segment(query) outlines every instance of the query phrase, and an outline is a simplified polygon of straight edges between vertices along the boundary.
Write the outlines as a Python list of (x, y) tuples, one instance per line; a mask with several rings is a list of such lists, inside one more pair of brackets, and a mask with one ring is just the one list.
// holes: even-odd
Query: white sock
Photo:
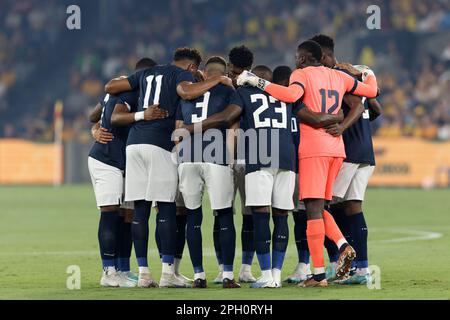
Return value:
[(338, 262), (332, 262), (331, 261), (330, 266), (332, 269), (336, 269), (338, 264), (336, 263)]
[(200, 279), (204, 280), (206, 279), (206, 275), (205, 272), (201, 272), (199, 273), (195, 273), (194, 275), (194, 279)]
[(179, 274), (180, 262), (181, 264), (181, 259), (175, 258), (174, 261), (174, 270), (175, 274)]
[(162, 263), (162, 273), (169, 274), (174, 274), (174, 268), (175, 268), (174, 264), (164, 263)]
[(234, 279), (234, 275), (233, 271), (223, 271), (223, 276), (224, 280), (226, 278), (230, 280), (233, 280)]
[(149, 274), (150, 272), (149, 268), (147, 267), (139, 267), (139, 273), (142, 274)]
[(271, 281), (273, 280), (272, 271), (273, 270), (264, 270), (260, 273), (262, 274), (261, 281)]
[(341, 238), (343, 239), (338, 240), (337, 244), (336, 244), (339, 249), (343, 246), (343, 245), (348, 243), (345, 238)]
[(359, 275), (365, 275), (369, 273), (369, 269), (367, 268), (357, 268), (356, 270), (356, 274)]
[(116, 270), (114, 266), (108, 266), (110, 267), (106, 267), (104, 271), (105, 271), (106, 274), (110, 275), (116, 273)]
[(321, 267), (323, 268), (314, 268), (314, 274), (316, 275), (325, 273), (325, 268)]
[(273, 268), (272, 270), (272, 274), (273, 280), (277, 283), (281, 283), (281, 270), (276, 268)]
[(242, 264), (240, 271), (240, 273), (247, 272), (251, 272), (251, 265), (246, 264)]

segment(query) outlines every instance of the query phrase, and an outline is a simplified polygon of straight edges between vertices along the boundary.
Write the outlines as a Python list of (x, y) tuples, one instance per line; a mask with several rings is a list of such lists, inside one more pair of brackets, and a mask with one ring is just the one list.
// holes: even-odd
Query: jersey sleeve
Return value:
[(361, 82), (349, 75), (343, 72), (339, 72), (341, 78), (344, 83), (344, 87), (347, 93), (365, 97), (372, 98), (376, 97), (377, 93), (377, 82), (375, 76), (370, 75), (366, 78), (364, 82)]
[(293, 103), (292, 108), (292, 114), (295, 115), (303, 108), (307, 106), (300, 100), (296, 101), (298, 102)]
[(265, 89), (265, 91), (277, 99), (284, 102), (291, 103), (295, 102), (300, 99), (303, 95), (305, 90), (305, 85), (304, 85), (306, 77), (301, 69), (297, 69), (299, 70), (294, 71), (290, 79), (290, 83), (289, 87), (287, 87), (271, 83)]
[(139, 88), (140, 84), (140, 80), (143, 74), (144, 70), (141, 70), (136, 72), (127, 78), (128, 81), (133, 91)]
[(184, 70), (180, 72), (176, 75), (176, 85), (177, 87), (180, 83), (185, 81), (190, 82), (195, 82), (195, 80), (192, 74), (189, 72), (185, 70)]

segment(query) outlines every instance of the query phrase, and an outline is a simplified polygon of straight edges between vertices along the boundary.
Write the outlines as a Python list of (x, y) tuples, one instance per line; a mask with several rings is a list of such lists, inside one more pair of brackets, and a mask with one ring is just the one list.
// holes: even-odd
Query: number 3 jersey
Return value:
[[(234, 94), (230, 103), (238, 106), (243, 109), (241, 114), (243, 126), (246, 128), (245, 135), (245, 150), (246, 174), (259, 170), (264, 167), (273, 167), (288, 170), (295, 172), (296, 164), (296, 151), (292, 135), (292, 122), (293, 114), (296, 114), (300, 105), (293, 108), (291, 104), (287, 104), (276, 99), (267, 93), (253, 87), (246, 86), (238, 88)], [(238, 154), (240, 147), (238, 146)]]
[[(323, 66), (317, 66), (294, 70), (290, 79), (290, 85), (296, 84), (302, 86), (305, 92), (302, 98), (304, 103), (311, 111), (324, 113), (337, 114), (341, 108), (342, 98), (348, 90), (350, 94), (357, 86), (357, 81), (353, 78), (344, 72), (327, 68)], [(299, 158), (320, 157), (346, 157), (344, 145), (342, 136), (334, 137), (326, 132), (323, 128), (317, 129), (301, 122), (300, 127), (300, 137)], [(347, 89), (353, 86), (352, 90)]]
[(162, 148), (168, 151), (172, 151), (174, 144), (171, 137), (175, 127), (176, 114), (180, 99), (176, 88), (182, 81), (195, 82), (191, 73), (176, 66), (170, 65), (158, 65), (147, 69), (141, 70), (130, 76), (128, 80), (133, 90), (138, 89), (140, 93), (139, 97), (138, 112), (145, 111), (149, 106), (159, 104), (160, 108), (166, 109), (170, 115), (167, 118), (148, 121), (143, 121), (135, 122), (130, 131), (128, 138), (127, 145), (138, 144), (151, 144)]
[[(203, 133), (199, 133), (191, 135), (190, 139), (185, 139), (181, 144), (179, 156), (180, 162), (205, 162), (226, 165), (231, 161), (227, 158), (226, 137), (226, 129), (210, 129)], [(193, 100), (181, 100), (177, 120), (181, 120), (187, 125), (198, 123), (215, 114), (223, 111), (229, 104), (235, 90), (227, 85), (219, 84), (212, 88), (202, 96)]]

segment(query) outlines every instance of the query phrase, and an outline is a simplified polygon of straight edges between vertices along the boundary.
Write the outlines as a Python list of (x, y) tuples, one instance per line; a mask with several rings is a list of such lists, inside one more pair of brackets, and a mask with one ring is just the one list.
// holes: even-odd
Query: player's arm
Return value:
[(370, 121), (373, 121), (377, 119), (382, 113), (382, 107), (380, 103), (375, 98), (373, 99), (368, 99), (367, 101), (369, 109), (369, 116)]
[(148, 121), (158, 119), (162, 119), (168, 117), (168, 111), (158, 107), (160, 105), (153, 105), (148, 107), (145, 111), (137, 112), (130, 112), (130, 108), (127, 104), (121, 103), (117, 103), (115, 107), (111, 117), (111, 124), (114, 126), (122, 126), (129, 125), (135, 122), (140, 121)]
[(239, 76), (237, 80), (237, 84), (241, 86), (244, 85), (250, 85), (258, 88), (268, 93), (275, 98), (281, 101), (288, 103), (293, 103), (299, 100), (303, 96), (304, 92), (304, 86), (301, 81), (302, 75), (300, 71), (296, 70), (291, 77), (290, 84), (288, 87), (272, 83), (264, 79), (258, 77), (251, 72), (245, 71)]
[(194, 133), (194, 128), (200, 127), (204, 131), (213, 128), (224, 128), (224, 127), (228, 128), (234, 124), (238, 119), (242, 112), (242, 108), (239, 106), (234, 104), (230, 104), (221, 112), (215, 114), (198, 123), (189, 125), (185, 125), (184, 128), (188, 130), (190, 133)]
[[(122, 92), (129, 91), (133, 90), (132, 84), (129, 79), (129, 78), (122, 76), (123, 77), (116, 78), (109, 81), (105, 86), (105, 92), (111, 94), (118, 94)], [(133, 77), (132, 75), (130, 78)]]
[(92, 123), (96, 123), (100, 120), (103, 108), (101, 103), (98, 103), (90, 114), (89, 117), (89, 121)]
[(344, 119), (343, 112), (340, 111), (338, 114), (319, 113), (311, 111), (306, 107), (302, 107), (296, 114), (297, 118), (303, 123), (308, 125), (314, 128), (321, 128), (329, 126), (340, 122)]
[(346, 94), (343, 99), (348, 106), (350, 110), (347, 115), (341, 123), (337, 123), (326, 127), (326, 132), (334, 136), (340, 136), (347, 129), (355, 123), (361, 116), (364, 111), (364, 107), (361, 101), (360, 97), (354, 95)]
[(183, 81), (179, 83), (176, 89), (179, 96), (184, 100), (191, 100), (201, 96), (207, 92), (210, 89), (220, 83), (227, 85), (232, 86), (231, 79), (225, 76), (216, 76), (208, 79), (204, 81), (195, 83), (187, 81)]

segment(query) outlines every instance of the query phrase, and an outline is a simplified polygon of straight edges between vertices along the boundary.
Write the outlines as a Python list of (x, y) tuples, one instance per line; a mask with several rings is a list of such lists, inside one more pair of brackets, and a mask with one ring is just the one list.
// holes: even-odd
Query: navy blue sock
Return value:
[(222, 259), (224, 267), (224, 272), (232, 272), (234, 263), (236, 242), (236, 232), (233, 219), (233, 211), (231, 207), (225, 209), (217, 210), (220, 227), (220, 237), (219, 235), (221, 249)]
[(219, 265), (223, 264), (221, 248), (220, 243), (220, 225), (218, 215), (214, 216), (213, 236), (213, 239), (216, 257)]
[(187, 228), (186, 233), (188, 246), (192, 264), (195, 273), (200, 273), (204, 271), (203, 266), (202, 240), (201, 228), (202, 220), (202, 207), (193, 210), (187, 209)]
[(118, 258), (118, 270), (125, 272), (130, 271), (130, 261), (132, 246), (131, 223), (125, 222), (125, 218), (121, 215), (119, 223), (119, 233)]
[(255, 243), (255, 247), (258, 260), (262, 271), (271, 270), (271, 259), (270, 250), (271, 234), (269, 220), (270, 222), (270, 216), (269, 212), (261, 213), (253, 210), (254, 235)]
[(344, 236), (349, 244), (353, 247), (353, 240), (351, 236), (351, 224), (349, 219), (347, 215), (346, 217), (345, 211), (342, 208), (333, 206), (329, 211), (332, 215), (335, 220), (336, 223)]
[(156, 215), (155, 237), (155, 241), (157, 246), (158, 253), (161, 260), (162, 259), (161, 242), (161, 238), (159, 234), (159, 230), (157, 220), (158, 222), (158, 218)]
[(118, 222), (120, 218), (118, 210), (111, 212), (101, 212), (100, 217), (98, 232), (98, 238), (103, 268), (111, 267), (115, 266), (116, 251), (118, 230)]
[(176, 206), (175, 202), (158, 202), (158, 209), (157, 220), (159, 236), (161, 240), (161, 244), (162, 262), (172, 264), (174, 263), (174, 259), (176, 248), (176, 233), (177, 229), (176, 218)]
[(325, 237), (325, 240), (324, 245), (327, 251), (330, 263), (338, 261), (340, 253), (339, 254), (339, 250), (335, 243), (327, 237)]
[(186, 232), (187, 216), (183, 214), (184, 215), (177, 215), (176, 218), (177, 230), (176, 247), (175, 254), (175, 258), (180, 259), (182, 258), (186, 240)]
[(253, 215), (243, 215), (241, 234), (242, 250), (242, 264), (252, 265), (252, 263), (255, 252), (254, 233)]
[(272, 244), (273, 248), (272, 255), (272, 268), (275, 268), (281, 270), (283, 265), (284, 260), (288, 243), (289, 235), (288, 219), (288, 215), (283, 216), (273, 216), (274, 227)]
[(148, 267), (147, 254), (148, 256), (148, 249), (149, 229), (148, 225), (151, 209), (151, 202), (150, 202), (144, 200), (134, 201), (135, 210), (131, 228), (132, 237), (134, 245), (137, 262), (139, 267)]
[(306, 233), (307, 225), (307, 218), (306, 211), (302, 210), (293, 213), (294, 221), (295, 222), (294, 229), (294, 233), (295, 239), (298, 255), (299, 263), (309, 264), (310, 259), (310, 255), (308, 246)]
[(368, 230), (364, 216), (363, 211), (354, 215), (347, 216), (350, 222), (351, 229), (350, 233), (353, 241), (354, 248), (356, 252), (356, 260), (355, 258), (357, 268), (368, 268), (368, 252), (367, 248)]

